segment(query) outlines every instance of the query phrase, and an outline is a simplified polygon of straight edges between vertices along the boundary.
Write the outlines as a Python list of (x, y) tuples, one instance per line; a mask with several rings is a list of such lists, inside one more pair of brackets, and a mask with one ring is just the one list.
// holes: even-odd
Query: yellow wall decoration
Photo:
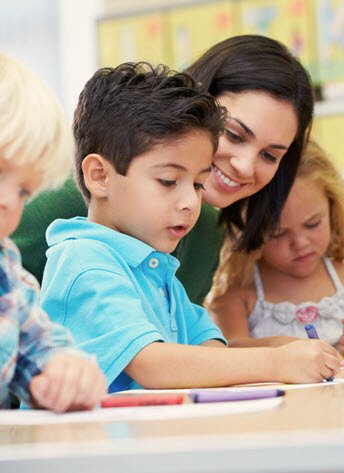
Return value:
[(202, 54), (211, 46), (229, 37), (240, 34), (241, 28), (239, 14), (239, 7), (236, 2), (222, 1), (208, 4), (204, 4), (170, 10), (168, 16), (170, 38), (170, 55), (172, 58), (172, 66), (179, 70), (183, 69), (189, 65)]
[(312, 136), (315, 138), (328, 154), (339, 169), (344, 173), (344, 142), (341, 138), (344, 132), (344, 115), (339, 114), (337, 115), (317, 117), (314, 122), (312, 133)]
[(101, 67), (108, 66), (114, 66), (126, 61), (149, 61), (156, 65), (159, 63), (168, 63), (172, 60), (168, 56), (168, 52), (166, 28), (166, 14), (162, 13), (151, 13), (128, 17), (124, 17), (105, 19), (99, 20), (98, 25), (99, 63)]
[(344, 79), (344, 0), (316, 0), (317, 26), (315, 29), (317, 35), (318, 53), (318, 59), (321, 82), (340, 80)]
[(245, 33), (260, 34), (277, 39), (287, 45), (299, 58), (312, 75), (313, 79), (317, 81), (316, 50), (315, 19), (315, 7), (314, 0), (244, 0), (240, 2), (242, 30)]

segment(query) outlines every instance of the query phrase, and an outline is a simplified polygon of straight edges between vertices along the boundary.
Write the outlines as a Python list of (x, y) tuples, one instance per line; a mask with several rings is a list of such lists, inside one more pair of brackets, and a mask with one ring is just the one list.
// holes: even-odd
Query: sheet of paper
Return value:
[[(321, 383), (293, 384), (276, 383), (272, 382), (246, 384), (227, 387), (213, 388), (205, 388), (206, 390), (223, 391), (232, 391), (245, 390), (255, 388), (259, 388), (261, 389), (271, 387), (278, 389), (287, 390), (306, 388), (319, 387), (332, 386), (338, 384), (344, 383), (344, 378), (337, 378), (331, 382), (324, 381)], [(190, 392), (190, 389), (172, 389), (168, 390), (149, 390), (148, 392), (152, 394), (181, 393), (186, 393)], [(144, 392), (138, 388), (137, 390), (124, 391), (122, 392), (128, 394), (139, 393)]]
[(277, 408), (284, 400), (283, 396), (274, 398), (244, 401), (212, 403), (194, 404), (187, 404), (168, 406), (150, 406), (96, 409), (91, 411), (60, 414), (42, 410), (4, 410), (0, 411), (0, 425), (29, 425), (52, 424), (71, 423), (125, 421), (138, 420), (157, 420), (227, 415), (232, 414), (242, 414)]

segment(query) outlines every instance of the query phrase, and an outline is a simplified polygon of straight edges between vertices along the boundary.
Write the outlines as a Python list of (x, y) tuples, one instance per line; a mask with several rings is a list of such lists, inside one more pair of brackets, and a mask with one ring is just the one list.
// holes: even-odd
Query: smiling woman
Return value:
[(218, 96), (218, 102), (230, 111), (230, 115), (224, 135), (220, 140), (219, 147), (214, 157), (213, 164), (213, 173), (207, 181), (204, 198), (207, 202), (220, 208), (227, 207), (236, 201), (250, 196), (256, 193), (269, 183), (275, 174), (282, 159), (294, 139), (297, 129), (297, 115), (291, 103), (278, 100), (265, 93), (254, 91), (249, 91), (237, 94), (229, 93)]
[[(225, 134), (221, 136), (211, 175), (204, 184), (203, 205), (200, 217), (192, 231), (181, 240), (174, 254), (179, 259), (181, 264), (177, 274), (192, 301), (200, 304), (210, 289), (213, 276), (219, 261), (219, 254), (225, 234), (224, 226), (218, 224), (219, 214), (215, 207), (222, 209), (220, 215), (222, 223), (226, 226), (230, 247), (235, 246), (249, 251), (259, 247), (262, 243), (264, 233), (276, 225), (283, 205), (293, 182), (306, 136), (312, 120), (313, 106), (312, 87), (307, 73), (300, 63), (283, 44), (266, 37), (255, 35), (244, 35), (227, 39), (213, 47), (191, 66), (187, 71), (229, 110), (230, 116)], [(85, 207), (71, 180), (60, 192), (42, 196), (27, 207), (21, 227), (14, 236), (23, 253), (23, 261), (38, 277), (42, 275), (46, 252), (45, 231), (53, 219), (61, 217), (67, 218), (86, 214)]]

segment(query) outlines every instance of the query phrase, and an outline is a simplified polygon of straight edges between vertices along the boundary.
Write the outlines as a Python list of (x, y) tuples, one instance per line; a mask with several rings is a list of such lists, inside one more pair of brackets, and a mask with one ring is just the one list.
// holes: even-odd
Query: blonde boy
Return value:
[(23, 269), (18, 249), (8, 237), (18, 226), (26, 199), (32, 197), (42, 189), (55, 187), (63, 183), (70, 170), (70, 159), (73, 149), (73, 142), (60, 105), (52, 91), (39, 77), (9, 56), (0, 53), (0, 284), (0, 408), (9, 407), (10, 392), (29, 405), (61, 411), (93, 407), (105, 393), (104, 377), (94, 362), (74, 347), (69, 333), (61, 326), (51, 323), (46, 314), (39, 306), (39, 287), (33, 276)]

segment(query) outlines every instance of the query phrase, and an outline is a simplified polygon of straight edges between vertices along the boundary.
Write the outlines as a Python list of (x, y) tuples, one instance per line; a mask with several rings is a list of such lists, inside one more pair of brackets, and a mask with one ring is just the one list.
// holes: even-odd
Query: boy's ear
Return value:
[(107, 197), (107, 193), (109, 184), (109, 173), (111, 164), (100, 155), (98, 154), (88, 154), (84, 159), (82, 163), (82, 167), (85, 185), (87, 189), (88, 189), (92, 196), (100, 198)]

